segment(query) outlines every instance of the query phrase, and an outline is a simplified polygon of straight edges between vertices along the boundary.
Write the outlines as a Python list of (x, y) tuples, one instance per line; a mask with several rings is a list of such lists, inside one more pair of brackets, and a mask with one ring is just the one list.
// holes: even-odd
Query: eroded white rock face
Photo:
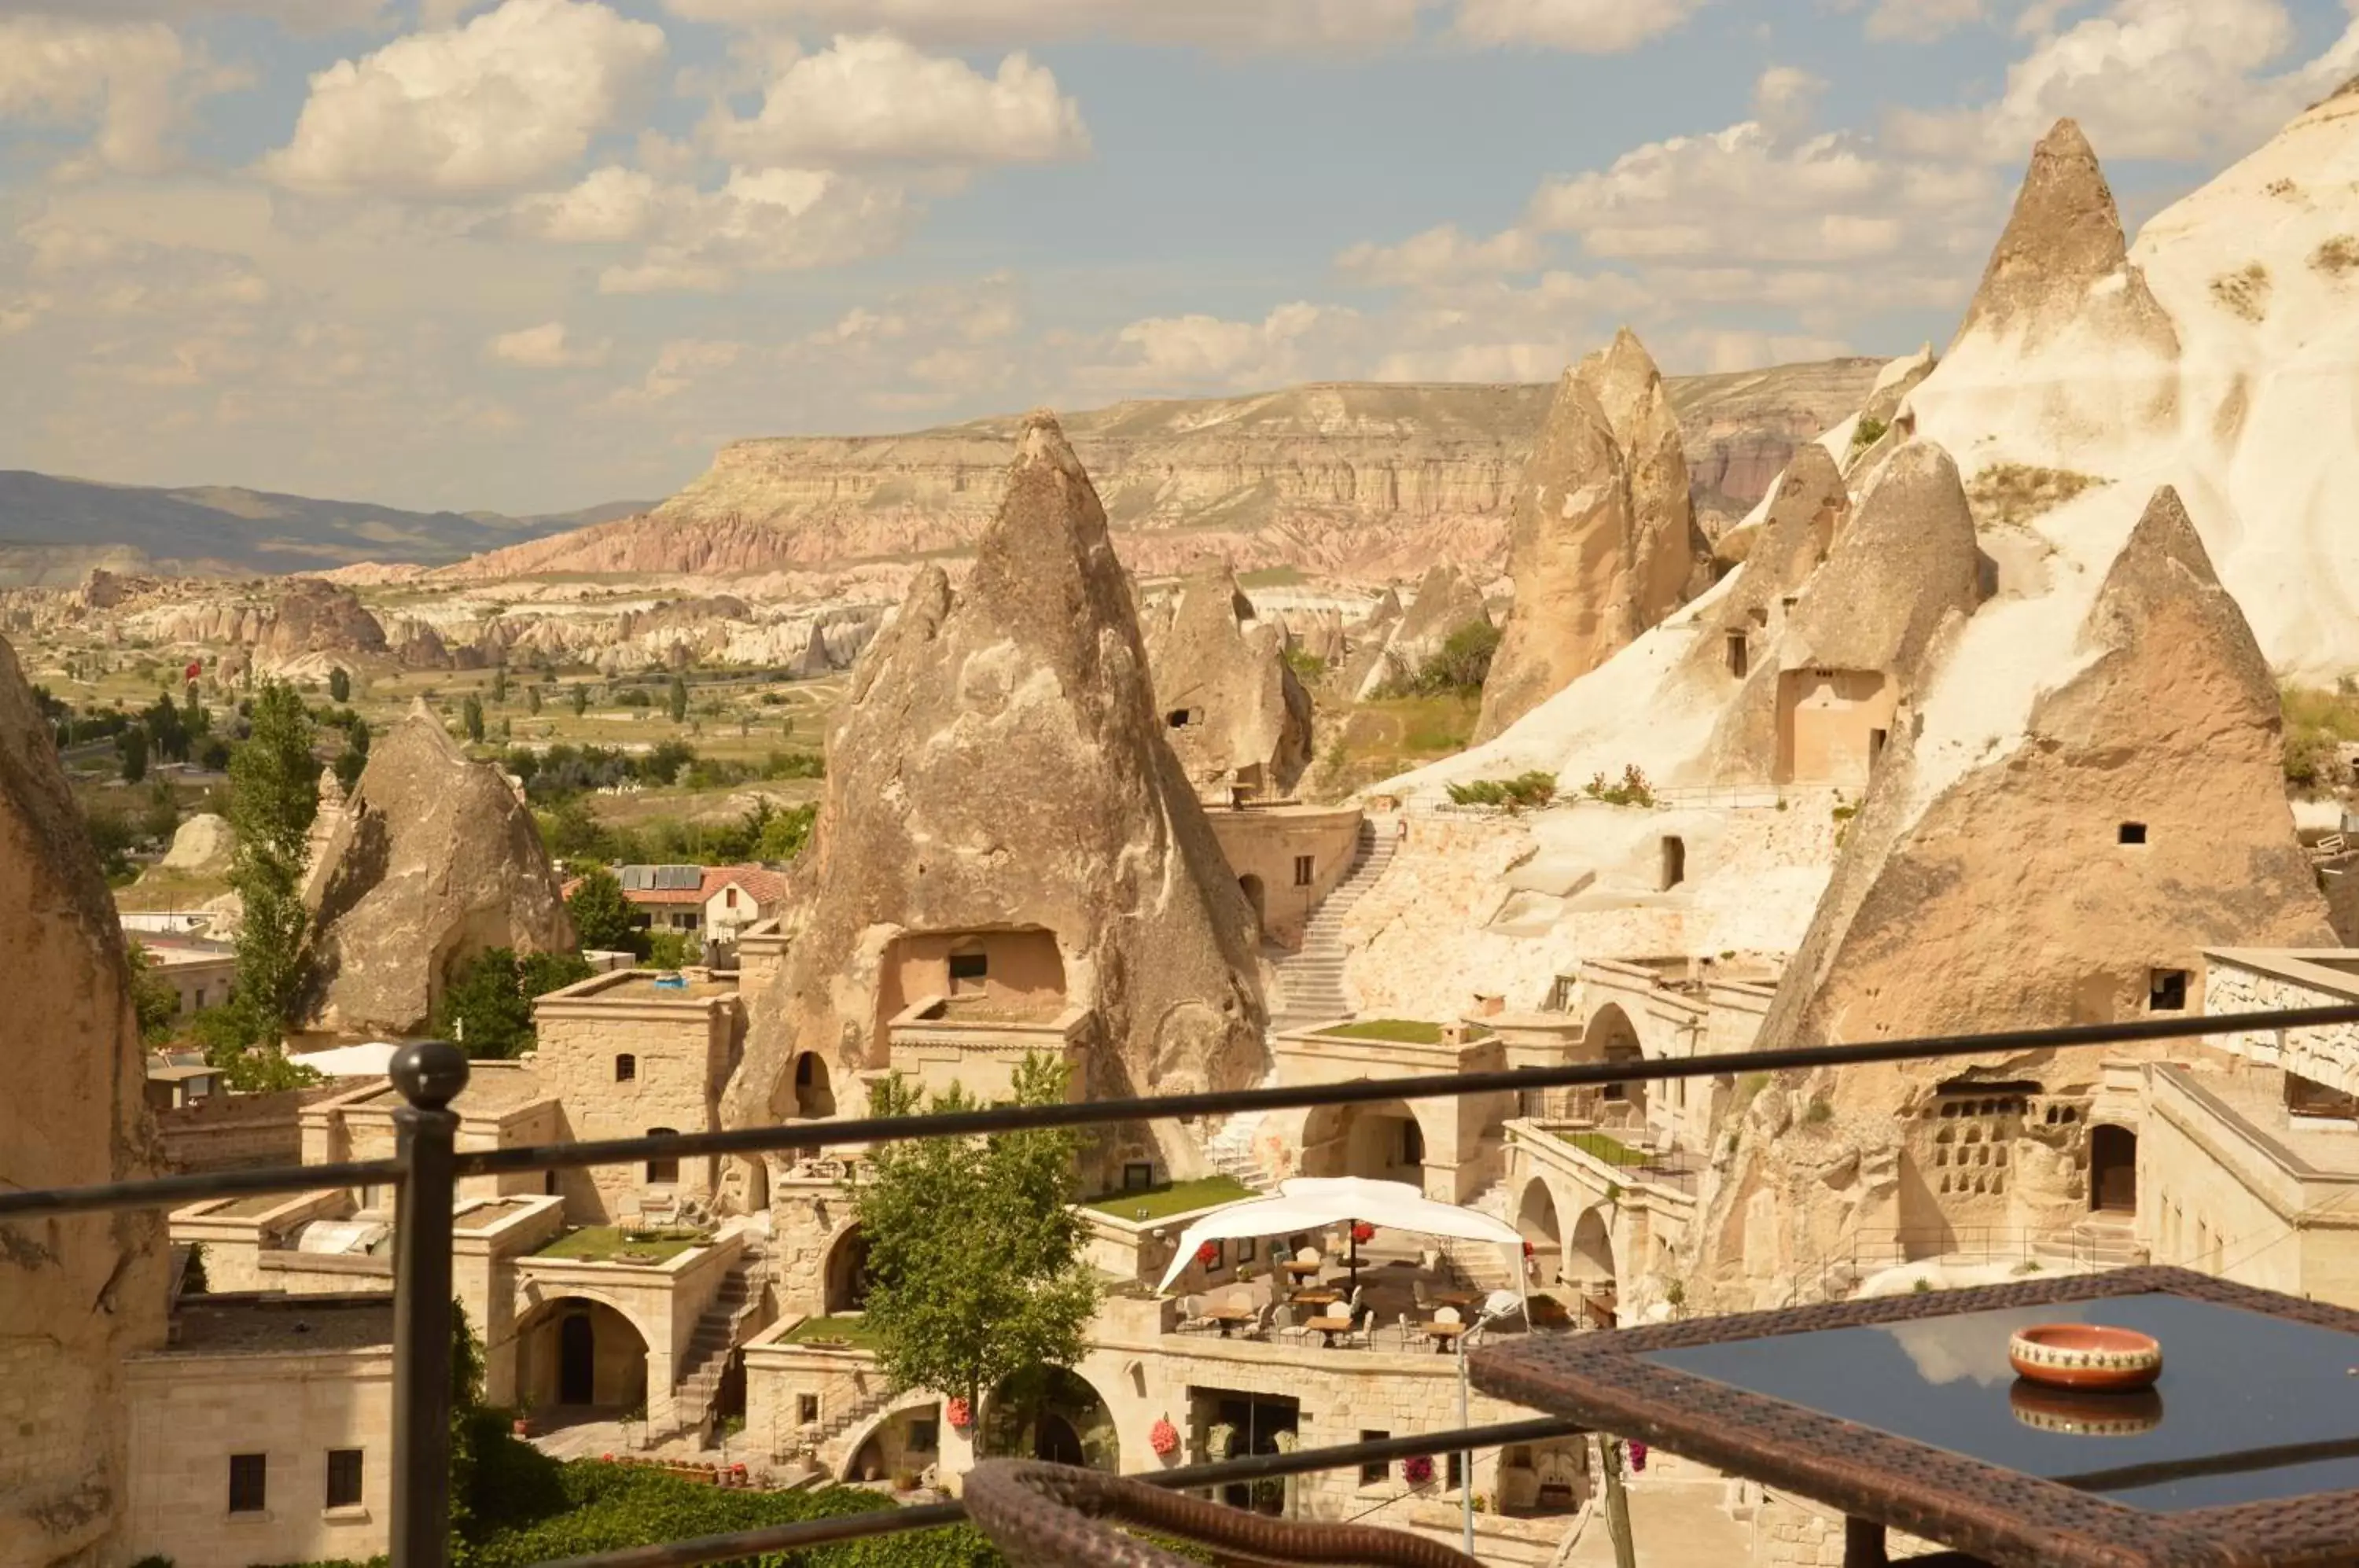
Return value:
[[(44, 723), (9, 647), (0, 642), (0, 957), (27, 1008), (0, 1039), (10, 1087), (0, 1098), (0, 1187), (31, 1188), (103, 1183), (152, 1175), (153, 1152), (144, 1100), (144, 1054), (130, 998), (128, 962), (112, 903)], [(0, 1225), (0, 1563), (49, 1565), (111, 1560), (127, 1496), (124, 1356), (159, 1346), (164, 1337), (164, 1237), (156, 1215), (129, 1213)]]

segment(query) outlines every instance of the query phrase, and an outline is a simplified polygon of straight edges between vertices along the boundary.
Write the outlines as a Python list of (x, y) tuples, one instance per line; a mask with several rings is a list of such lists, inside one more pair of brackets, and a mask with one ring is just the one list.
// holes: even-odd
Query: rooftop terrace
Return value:
[(257, 1292), (184, 1297), (174, 1314), (174, 1338), (166, 1354), (205, 1355), (348, 1351), (393, 1345), (393, 1298), (385, 1292), (361, 1295)]

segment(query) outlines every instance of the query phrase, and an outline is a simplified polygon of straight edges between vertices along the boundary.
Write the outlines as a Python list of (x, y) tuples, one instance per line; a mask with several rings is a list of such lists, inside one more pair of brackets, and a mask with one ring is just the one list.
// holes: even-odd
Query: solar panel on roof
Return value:
[(623, 887), (627, 891), (644, 891), (653, 889), (656, 885), (655, 878), (656, 868), (645, 866), (625, 866), (617, 868), (617, 874)]
[(673, 865), (656, 867), (654, 887), (658, 890), (693, 890), (701, 887), (702, 871), (701, 866)]

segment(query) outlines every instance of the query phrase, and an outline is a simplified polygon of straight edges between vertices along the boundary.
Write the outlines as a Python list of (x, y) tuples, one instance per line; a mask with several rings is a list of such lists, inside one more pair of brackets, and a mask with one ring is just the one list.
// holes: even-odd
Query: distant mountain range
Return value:
[(652, 504), (642, 501), (611, 503), (572, 512), (520, 517), (494, 513), (416, 512), (360, 502), (335, 501), (223, 486), (161, 488), (114, 485), (24, 471), (0, 471), (0, 586), (71, 584), (94, 567), (185, 574), (257, 575), (325, 570), (362, 561), (436, 564), (641, 512)]

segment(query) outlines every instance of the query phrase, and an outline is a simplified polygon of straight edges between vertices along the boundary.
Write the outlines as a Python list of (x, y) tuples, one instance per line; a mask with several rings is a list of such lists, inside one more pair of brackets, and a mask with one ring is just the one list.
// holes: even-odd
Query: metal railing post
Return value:
[(391, 1060), (387, 1075), (408, 1103), (394, 1112), (399, 1158), (403, 1165), (396, 1217), (390, 1568), (448, 1568), (449, 1537), (452, 1339), (452, 1233), (457, 1114), (448, 1108), (469, 1081), (468, 1062), (460, 1047), (441, 1040), (408, 1044)]

